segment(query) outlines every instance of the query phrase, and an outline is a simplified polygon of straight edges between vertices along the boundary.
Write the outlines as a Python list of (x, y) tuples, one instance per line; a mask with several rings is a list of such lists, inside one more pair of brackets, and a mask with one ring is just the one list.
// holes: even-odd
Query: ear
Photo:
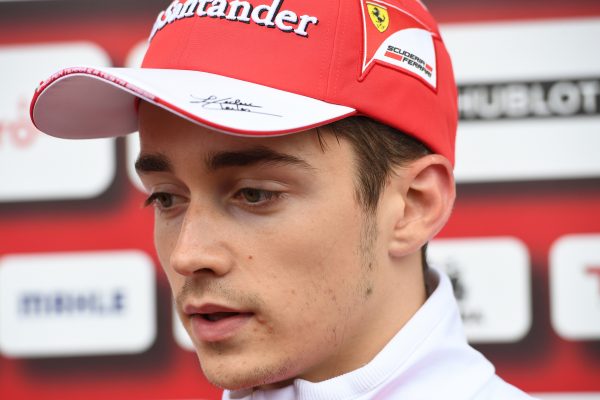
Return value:
[(444, 156), (431, 154), (421, 158), (406, 166), (398, 168), (392, 176), (389, 189), (393, 191), (392, 197), (396, 197), (398, 208), (394, 214), (395, 218), (389, 249), (390, 257), (402, 257), (415, 252), (436, 235), (443, 227), (451, 214), (456, 194), (452, 165)]

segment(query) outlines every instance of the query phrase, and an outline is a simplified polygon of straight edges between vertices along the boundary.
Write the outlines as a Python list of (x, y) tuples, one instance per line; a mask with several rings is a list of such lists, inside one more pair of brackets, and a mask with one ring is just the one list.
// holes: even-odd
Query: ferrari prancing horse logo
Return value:
[(388, 29), (389, 23), (389, 15), (387, 10), (385, 7), (371, 3), (367, 3), (368, 11), (369, 11), (369, 15), (376, 28), (382, 33)]

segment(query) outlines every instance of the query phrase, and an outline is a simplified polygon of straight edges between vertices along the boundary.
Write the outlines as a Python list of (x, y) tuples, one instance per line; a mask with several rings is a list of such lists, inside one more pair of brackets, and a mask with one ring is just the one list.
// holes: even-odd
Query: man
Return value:
[(425, 244), (441, 229), (450, 215), (455, 195), (452, 171), (457, 118), (456, 91), (450, 60), (434, 20), (419, 1), (314, 0), (232, 1), (219, 0), (175, 1), (158, 16), (151, 33), (150, 46), (141, 69), (71, 68), (58, 73), (40, 85), (32, 104), (32, 120), (43, 132), (66, 138), (105, 137), (123, 135), (139, 129), (142, 149), (135, 166), (149, 194), (146, 204), (155, 207), (155, 239), (158, 256), (170, 282), (180, 318), (193, 341), (204, 373), (210, 382), (225, 389), (224, 399), (520, 399), (529, 397), (495, 376), (493, 366), (466, 343), (448, 277), (425, 264)]

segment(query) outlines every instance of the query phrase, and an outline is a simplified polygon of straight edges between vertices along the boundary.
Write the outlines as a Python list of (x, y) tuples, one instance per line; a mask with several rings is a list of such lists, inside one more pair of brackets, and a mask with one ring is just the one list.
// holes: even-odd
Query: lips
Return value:
[(217, 342), (229, 339), (235, 336), (253, 317), (254, 313), (213, 304), (205, 304), (199, 307), (188, 305), (184, 307), (185, 314), (189, 316), (191, 325), (191, 330), (196, 339), (203, 342)]

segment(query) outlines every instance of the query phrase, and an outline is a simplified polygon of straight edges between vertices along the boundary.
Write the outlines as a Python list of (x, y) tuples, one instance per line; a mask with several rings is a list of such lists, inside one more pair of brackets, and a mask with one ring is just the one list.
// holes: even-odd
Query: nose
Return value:
[(225, 217), (216, 212), (211, 212), (198, 206), (190, 205), (186, 211), (175, 246), (170, 256), (170, 267), (179, 274), (189, 276), (200, 273), (208, 273), (217, 276), (223, 276), (231, 270), (234, 264), (234, 256), (230, 245), (225, 239), (228, 235)]

